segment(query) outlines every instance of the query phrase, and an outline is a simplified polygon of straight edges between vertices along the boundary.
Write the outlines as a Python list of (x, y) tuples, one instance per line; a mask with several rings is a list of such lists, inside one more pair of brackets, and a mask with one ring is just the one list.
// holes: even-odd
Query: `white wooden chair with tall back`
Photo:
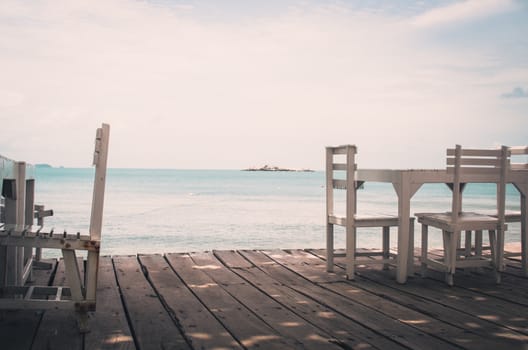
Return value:
[[(415, 214), (422, 226), (422, 248), (421, 257), (422, 275), (425, 276), (428, 267), (446, 272), (446, 283), (453, 286), (456, 267), (474, 267), (491, 266), (495, 269), (497, 283), (500, 283), (500, 272), (502, 268), (497, 262), (497, 248), (502, 246), (506, 229), (505, 220), (505, 189), (509, 160), (509, 149), (504, 146), (500, 149), (491, 150), (473, 149), (463, 149), (458, 145), (453, 149), (447, 149), (447, 171), (453, 174), (452, 193), (452, 205), (451, 212), (435, 213), (419, 213)], [(462, 179), (468, 176), (488, 176), (498, 181), (497, 190), (497, 215), (487, 215), (462, 211), (462, 190), (465, 184)], [(489, 232), (491, 251), (491, 257), (485, 257), (480, 254), (471, 255), (465, 254), (461, 256), (456, 252), (462, 231), (470, 232), (474, 231), (481, 232), (485, 230)], [(428, 238), (430, 225), (443, 231), (443, 241), (444, 255), (442, 259), (430, 258), (428, 252)]]
[[(355, 160), (358, 148), (354, 145), (343, 145), (334, 147), (326, 147), (326, 205), (327, 211), (326, 215), (327, 261), (327, 271), (332, 273), (334, 265), (334, 256), (342, 256), (334, 252), (334, 225), (345, 226), (346, 242), (346, 274), (348, 279), (354, 279), (355, 267), (361, 264), (367, 265), (378, 264), (383, 264), (386, 270), (390, 264), (396, 265), (396, 254), (390, 253), (390, 227), (398, 227), (399, 223), (398, 216), (382, 215), (357, 215), (357, 204), (356, 191), (363, 184), (355, 180), (355, 174), (357, 167)], [(382, 235), (382, 251), (359, 252), (357, 246), (357, 228), (365, 228), (368, 227), (380, 227)], [(335, 211), (334, 189), (345, 190), (345, 216), (338, 216)], [(411, 224), (411, 239), (413, 239), (414, 225), (414, 218), (410, 218)], [(335, 172), (344, 172), (344, 178), (336, 178)], [(335, 156), (345, 157), (344, 161), (335, 160)], [(381, 256), (381, 259), (371, 259), (372, 256)], [(412, 258), (408, 264), (412, 265)]]
[[(528, 188), (517, 187), (521, 198), (520, 203), (520, 210), (505, 210), (504, 220), (506, 224), (511, 223), (520, 223), (521, 251), (511, 252), (505, 250), (503, 246), (499, 247), (497, 258), (502, 262), (501, 266), (504, 266), (503, 258), (521, 257), (521, 271), (524, 276), (528, 277), (528, 234), (527, 230), (528, 224), (528, 215), (526, 205), (526, 197), (528, 194)], [(528, 146), (513, 146), (508, 148), (511, 156), (510, 162), (509, 171), (525, 171), (528, 177), (528, 160), (525, 158), (528, 157)], [(482, 254), (483, 250), (488, 250), (492, 247), (482, 247), (482, 231), (476, 231), (475, 243), (474, 248), (475, 254)], [(466, 232), (466, 239), (464, 251), (468, 255), (472, 252), (471, 239), (471, 231)], [(497, 213), (488, 213), (493, 216), (497, 216)]]
[[(0, 284), (0, 309), (72, 309), (78, 313), (80, 331), (87, 331), (88, 311), (95, 311), (99, 256), (101, 237), (109, 136), (109, 125), (103, 124), (101, 128), (97, 128), (93, 164), (95, 168), (94, 186), (89, 230), (88, 234), (79, 234), (55, 233), (40, 226), (28, 225), (5, 225), (0, 228), (0, 247), (21, 247), (25, 249), (41, 248), (48, 249), (57, 249), (62, 252), (67, 282), (67, 286), (62, 287), (46, 286), (26, 286), (22, 283), (16, 283)], [(76, 251), (87, 251), (86, 269), (83, 277), (81, 276)], [(15, 205), (22, 209), (16, 210), (17, 216), (24, 216), (24, 200), (25, 196), (17, 196)], [(25, 181), (17, 181), (16, 187), (22, 194), (25, 190)], [(30, 214), (33, 215), (32, 202)]]

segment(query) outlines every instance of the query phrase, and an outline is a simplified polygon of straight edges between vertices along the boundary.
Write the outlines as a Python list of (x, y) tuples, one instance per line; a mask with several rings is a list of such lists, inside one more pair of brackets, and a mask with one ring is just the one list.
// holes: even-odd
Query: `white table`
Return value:
[[(414, 234), (410, 232), (409, 217), (411, 217), (410, 206), (411, 200), (415, 193), (426, 183), (453, 183), (453, 174), (448, 174), (446, 169), (415, 169), (395, 170), (373, 169), (357, 169), (356, 181), (392, 183), (398, 198), (398, 213), (399, 221), (397, 250), (398, 248), (396, 278), (399, 283), (405, 283), (408, 275), (412, 270), (414, 246)], [(521, 234), (522, 240), (521, 245), (523, 261), (526, 261), (528, 252), (528, 242), (526, 229), (528, 222), (527, 210), (528, 206), (528, 170), (510, 170), (507, 176), (507, 182), (513, 184), (519, 191), (521, 195)], [(483, 174), (461, 175), (461, 183), (498, 183), (498, 176)], [(503, 238), (499, 244), (504, 245)], [(498, 261), (502, 261), (501, 255)], [(524, 274), (528, 273), (525, 268)], [(503, 249), (498, 249), (502, 253)]]

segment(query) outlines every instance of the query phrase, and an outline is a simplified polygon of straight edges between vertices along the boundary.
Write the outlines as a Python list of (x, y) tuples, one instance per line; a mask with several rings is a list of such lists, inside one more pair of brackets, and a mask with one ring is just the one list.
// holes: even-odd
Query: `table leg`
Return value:
[(327, 223), (326, 234), (327, 242), (326, 246), (327, 256), (327, 272), (333, 272), (334, 264), (334, 225), (329, 223)]
[(411, 193), (409, 181), (407, 174), (402, 174), (399, 183), (394, 184), (398, 197), (398, 214), (399, 218), (398, 237), (398, 245), (397, 263), (396, 278), (397, 282), (402, 284), (406, 282), (407, 278), (408, 262), (410, 253), (409, 248), (410, 242), (409, 238), (410, 223), (409, 219), (410, 215), (410, 201)]
[(520, 224), (521, 246), (521, 256), (522, 274), (528, 278), (528, 234), (527, 230), (528, 226), (528, 184), (522, 184), (514, 183), (515, 187), (516, 187), (520, 194), (520, 198), (521, 220)]
[(398, 197), (398, 215), (399, 219), (398, 234), (398, 244), (397, 267), (396, 278), (398, 283), (405, 283), (408, 275), (412, 275), (414, 271), (414, 220), (410, 220), (411, 216), (410, 211), (410, 203), (413, 196), (420, 188), (423, 183), (419, 182), (414, 182), (411, 174), (407, 172), (403, 172), (397, 181), (392, 183), (395, 189)]
[(409, 240), (408, 244), (409, 248), (408, 247), (409, 255), (407, 265), (407, 272), (408, 276), (410, 276), (414, 275), (414, 229), (415, 231), (414, 222), (414, 218), (410, 219), (409, 220)]

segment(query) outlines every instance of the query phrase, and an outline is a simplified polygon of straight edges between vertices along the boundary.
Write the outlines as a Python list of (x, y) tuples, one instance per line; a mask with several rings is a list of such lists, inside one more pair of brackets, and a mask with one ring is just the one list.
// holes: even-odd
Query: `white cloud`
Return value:
[[(501, 114), (492, 100), (497, 98), (496, 86), (510, 86), (528, 75), (523, 67), (495, 67), (493, 60), (474, 48), (452, 51), (415, 41), (409, 23), (381, 14), (365, 13), (343, 9), (310, 7), (273, 16), (229, 21), (206, 20), (193, 14), (194, 9), (185, 12), (143, 2), (122, 0), (82, 2), (40, 1), (10, 7), (6, 0), (0, 10), (0, 30), (0, 69), (0, 91), (7, 92), (0, 96), (0, 118), (4, 135), (26, 135), (0, 138), (0, 150), (7, 156), (32, 162), (71, 166), (89, 166), (94, 129), (104, 120), (112, 125), (110, 161), (112, 167), (238, 168), (268, 163), (294, 167), (320, 167), (323, 147), (330, 144), (357, 143), (376, 166), (403, 166), (406, 161), (427, 167), (429, 150), (444, 148), (465, 133), (477, 140), (481, 134), (465, 130), (481, 118)], [(387, 143), (395, 153), (419, 145), (425, 153), (410, 160), (387, 156), (385, 151)], [(484, 75), (473, 69), (477, 65), (491, 68), (495, 73)], [(500, 138), (488, 134), (485, 140)]]
[(457, 3), (442, 7), (432, 9), (413, 18), (412, 23), (419, 27), (431, 27), (452, 24), (452, 23), (468, 21), (485, 18), (494, 15), (515, 10), (518, 7), (514, 0), (466, 0)]
[(19, 105), (23, 102), (24, 98), (25, 97), (21, 94), (13, 91), (4, 91), (0, 90), (0, 108), (3, 107), (13, 107)]

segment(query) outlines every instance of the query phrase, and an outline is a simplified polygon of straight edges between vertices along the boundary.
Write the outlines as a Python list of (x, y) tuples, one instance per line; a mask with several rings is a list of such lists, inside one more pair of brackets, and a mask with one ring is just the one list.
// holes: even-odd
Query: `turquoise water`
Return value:
[[(103, 228), (102, 254), (126, 254), (198, 251), (220, 249), (322, 248), (325, 244), (325, 181), (323, 172), (247, 172), (235, 170), (162, 170), (140, 169), (108, 169)], [(46, 218), (45, 226), (60, 231), (65, 229), (69, 232), (87, 232), (90, 216), (94, 169), (38, 168), (36, 174), (36, 202), (54, 210), (55, 216)], [(396, 194), (390, 184), (368, 183), (358, 193), (358, 213), (397, 213)], [(413, 197), (412, 212), (450, 209), (450, 193), (445, 185), (426, 185)], [(490, 184), (469, 184), (465, 192), (465, 209), (493, 209), (495, 204), (495, 186)], [(381, 244), (378, 229), (361, 229), (358, 247), (377, 247)], [(515, 188), (508, 188), (507, 209), (518, 210), (519, 196)], [(511, 224), (508, 236), (508, 240), (519, 240), (519, 224)], [(344, 234), (339, 227), (336, 231), (336, 247), (344, 247)], [(416, 227), (416, 243), (419, 244), (419, 227)], [(433, 239), (432, 243), (439, 246), (440, 240)], [(395, 233), (391, 243), (396, 246)]]

